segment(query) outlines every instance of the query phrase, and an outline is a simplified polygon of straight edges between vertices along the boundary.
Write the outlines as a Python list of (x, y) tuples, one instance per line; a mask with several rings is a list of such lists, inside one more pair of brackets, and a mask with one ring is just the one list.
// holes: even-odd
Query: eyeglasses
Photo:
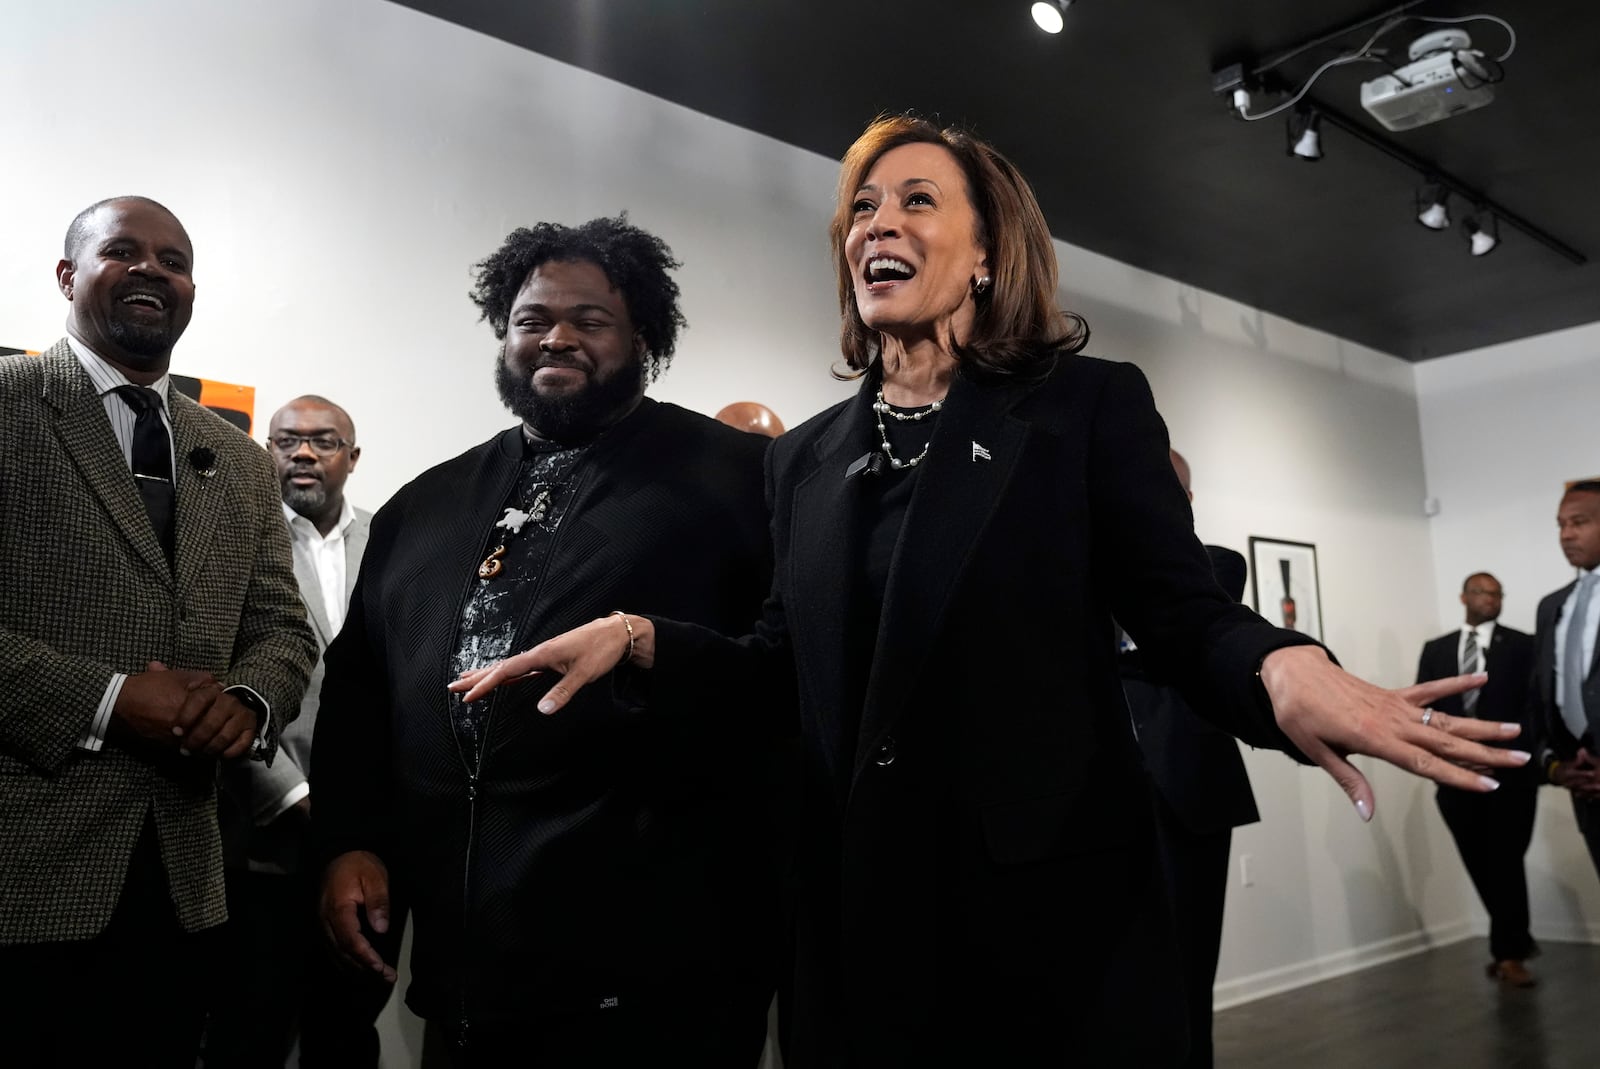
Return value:
[(333, 455), (343, 448), (354, 444), (334, 435), (322, 434), (309, 436), (287, 433), (283, 433), (267, 438), (267, 444), (285, 457), (298, 452), (301, 443), (308, 444), (314, 454), (324, 457)]

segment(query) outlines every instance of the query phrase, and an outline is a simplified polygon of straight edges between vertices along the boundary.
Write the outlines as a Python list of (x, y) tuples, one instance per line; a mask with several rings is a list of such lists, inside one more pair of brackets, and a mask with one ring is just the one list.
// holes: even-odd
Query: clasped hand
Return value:
[(186, 755), (230, 759), (243, 755), (252, 743), (258, 728), (256, 713), (224, 690), (222, 685), (210, 672), (173, 669), (158, 661), (150, 661), (146, 671), (127, 677), (113, 708), (112, 732)]
[(1551, 772), (1551, 782), (1555, 785), (1569, 790), (1577, 797), (1591, 800), (1600, 797), (1600, 766), (1586, 748), (1580, 748), (1574, 760), (1559, 763)]

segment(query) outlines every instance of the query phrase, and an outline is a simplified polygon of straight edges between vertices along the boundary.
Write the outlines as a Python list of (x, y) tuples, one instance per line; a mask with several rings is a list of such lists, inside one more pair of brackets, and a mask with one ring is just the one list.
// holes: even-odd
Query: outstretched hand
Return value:
[(558, 673), (561, 677), (538, 703), (539, 712), (549, 715), (561, 709), (587, 684), (613, 670), (626, 660), (645, 669), (653, 664), (654, 630), (650, 620), (632, 615), (625, 618), (614, 614), (593, 621), (487, 667), (465, 672), (447, 686), (450, 691), (463, 694), (464, 701), (478, 701), (500, 686), (546, 672)]
[(1276, 650), (1263, 660), (1260, 673), (1280, 728), (1307, 757), (1330, 774), (1350, 798), (1363, 820), (1370, 820), (1374, 810), (1374, 794), (1366, 777), (1346, 759), (1353, 754), (1370, 754), (1414, 774), (1463, 790), (1487, 792), (1500, 786), (1493, 778), (1462, 767), (1513, 768), (1527, 763), (1529, 754), (1482, 744), (1487, 741), (1504, 741), (1521, 733), (1520, 725), (1452, 716), (1425, 709), (1429, 702), (1484, 685), (1487, 674), (1464, 675), (1395, 690), (1383, 690), (1335, 666), (1318, 646), (1296, 646)]

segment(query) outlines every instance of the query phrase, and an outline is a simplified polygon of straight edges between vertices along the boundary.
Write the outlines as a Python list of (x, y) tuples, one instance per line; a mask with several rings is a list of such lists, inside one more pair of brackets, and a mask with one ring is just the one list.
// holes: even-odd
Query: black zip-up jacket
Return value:
[[(630, 706), (603, 683), (587, 688), (559, 715), (543, 716), (534, 708), (551, 681), (531, 680), (493, 694), (481, 770), (474, 782), (453, 737), (445, 688), (462, 608), (490, 532), (518, 476), (524, 448), (518, 427), (418, 476), (377, 513), (344, 630), (330, 647), (314, 748), (316, 824), (324, 856), (365, 849), (380, 856), (411, 902), (415, 927), (409, 1006), (421, 1016), (449, 1024), (515, 1019), (664, 997), (683, 1001), (769, 983), (778, 928), (769, 781), (775, 736), (784, 718), (759, 694), (734, 694), (688, 714)], [(515, 649), (523, 649), (614, 610), (658, 613), (738, 635), (755, 619), (770, 582), (770, 545), (762, 487), (764, 441), (675, 406), (648, 400), (589, 447), (532, 608), (520, 623)]]

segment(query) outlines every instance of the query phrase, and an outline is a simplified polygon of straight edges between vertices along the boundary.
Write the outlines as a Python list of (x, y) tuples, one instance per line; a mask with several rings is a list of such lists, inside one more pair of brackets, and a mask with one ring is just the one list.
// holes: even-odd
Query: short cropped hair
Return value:
[(88, 221), (100, 210), (110, 205), (121, 202), (137, 202), (161, 210), (176, 220), (175, 214), (169, 209), (153, 199), (138, 195), (126, 195), (103, 199), (85, 208), (76, 215), (70, 223), (65, 235), (63, 249), (64, 260), (76, 261), (79, 251), (89, 234)]

